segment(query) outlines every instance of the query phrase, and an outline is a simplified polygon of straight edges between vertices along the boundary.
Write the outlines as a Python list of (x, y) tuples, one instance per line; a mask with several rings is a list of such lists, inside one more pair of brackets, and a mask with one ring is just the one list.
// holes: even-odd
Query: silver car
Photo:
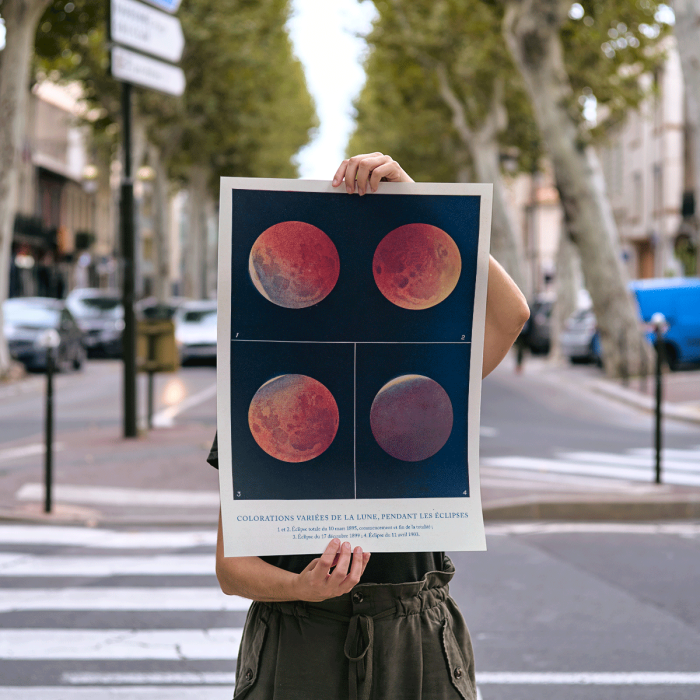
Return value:
[(577, 311), (568, 318), (560, 335), (560, 345), (562, 354), (568, 357), (571, 362), (593, 362), (597, 360), (594, 341), (597, 328), (597, 323), (595, 315), (591, 307)]
[(205, 362), (216, 362), (217, 334), (217, 308), (216, 301), (190, 301), (180, 305), (174, 316), (175, 326), (175, 337), (182, 365), (196, 361)]

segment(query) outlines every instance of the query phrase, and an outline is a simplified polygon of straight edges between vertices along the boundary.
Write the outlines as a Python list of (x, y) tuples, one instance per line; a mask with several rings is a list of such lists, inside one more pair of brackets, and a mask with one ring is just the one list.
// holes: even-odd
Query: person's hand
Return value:
[(341, 544), (339, 540), (335, 539), (329, 543), (321, 557), (313, 560), (298, 576), (296, 584), (296, 592), (299, 600), (310, 602), (318, 602), (342, 595), (349, 592), (360, 581), (370, 557), (370, 553), (364, 553), (360, 547), (355, 547), (350, 567), (351, 549), (349, 542)]
[(397, 162), (389, 156), (376, 152), (375, 153), (357, 155), (343, 161), (334, 175), (332, 185), (337, 188), (345, 181), (346, 191), (351, 194), (357, 191), (360, 196), (364, 195), (369, 187), (372, 192), (377, 192), (380, 181), (399, 182), (414, 182)]

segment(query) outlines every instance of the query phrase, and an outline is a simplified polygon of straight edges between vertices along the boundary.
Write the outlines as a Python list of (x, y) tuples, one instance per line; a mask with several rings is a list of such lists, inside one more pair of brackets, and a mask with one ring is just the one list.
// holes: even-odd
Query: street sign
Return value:
[(115, 42), (174, 63), (180, 60), (184, 46), (184, 36), (178, 19), (135, 0), (111, 0), (111, 39)]
[(181, 0), (147, 0), (145, 1), (161, 9), (173, 14), (177, 11), (180, 5)]
[(111, 74), (118, 80), (154, 89), (169, 94), (178, 96), (183, 94), (185, 87), (185, 77), (183, 72), (180, 68), (163, 62), (131, 51), (115, 45), (111, 51)]

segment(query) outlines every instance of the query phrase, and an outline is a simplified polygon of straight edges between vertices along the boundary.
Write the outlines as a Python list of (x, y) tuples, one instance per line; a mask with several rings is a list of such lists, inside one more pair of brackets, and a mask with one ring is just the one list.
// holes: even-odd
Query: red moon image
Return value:
[(456, 287), (461, 271), (461, 256), (456, 243), (445, 231), (432, 225), (415, 223), (398, 227), (385, 236), (376, 249), (373, 261), (374, 279), (381, 293), (391, 302), (399, 307), (411, 310), (422, 310), (437, 305), (448, 297)]
[(249, 407), (248, 420), (251, 432), (258, 445), (269, 455), (284, 462), (305, 462), (321, 455), (332, 443), (337, 433), (339, 422), (339, 411), (333, 395), (323, 384), (305, 375), (288, 374), (271, 379), (258, 389)]
[(426, 459), (437, 453), (445, 444), (450, 436), (453, 424), (453, 409), (448, 395), (441, 385), (430, 378), (420, 375), (403, 375), (387, 383), (378, 393), (373, 402), (370, 413), (371, 430), (379, 446), (391, 456), (403, 461), (414, 462)]
[(287, 221), (275, 225), (265, 230), (255, 241), (249, 256), (249, 272), (254, 285), (261, 295), (273, 303), (286, 308), (299, 309), (315, 305), (324, 299), (333, 289), (339, 277), (340, 263), (337, 250), (333, 242), (322, 230), (308, 223), (297, 221)]

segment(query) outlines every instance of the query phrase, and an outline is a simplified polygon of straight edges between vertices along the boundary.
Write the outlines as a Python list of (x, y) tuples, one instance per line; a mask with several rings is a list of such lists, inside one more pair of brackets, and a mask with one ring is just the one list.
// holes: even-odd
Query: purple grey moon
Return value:
[(449, 396), (440, 384), (430, 378), (420, 375), (404, 375), (394, 379), (383, 386), (374, 399), (370, 413), (371, 430), (378, 444), (385, 452), (399, 460), (413, 462), (424, 460), (436, 454), (445, 444), (450, 436), (453, 424), (453, 410)]

